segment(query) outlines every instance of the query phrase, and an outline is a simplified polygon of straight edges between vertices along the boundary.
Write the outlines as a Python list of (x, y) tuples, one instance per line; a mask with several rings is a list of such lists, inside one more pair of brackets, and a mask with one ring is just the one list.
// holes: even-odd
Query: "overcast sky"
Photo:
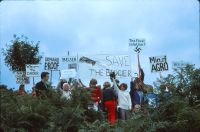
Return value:
[[(145, 82), (151, 84), (155, 81), (159, 74), (153, 73), (150, 72), (149, 56), (167, 55), (170, 68), (172, 61), (178, 61), (182, 60), (194, 64), (198, 67), (200, 66), (199, 53), (199, 6), (197, 0), (115, 0), (93, 0), (81, 0), (51, 1), (49, 2), (40, 0), (36, 1), (6, 1), (6, 0), (0, 3), (0, 40), (1, 48), (5, 48), (5, 45), (10, 43), (13, 38), (13, 34), (22, 35), (22, 34), (28, 37), (30, 41), (40, 41), (40, 54), (46, 56), (59, 57), (66, 56), (68, 49), (71, 54), (84, 54), (113, 53), (118, 54), (123, 53), (128, 54), (128, 44), (130, 38), (146, 38), (146, 45), (141, 54), (141, 64), (145, 72)], [(13, 73), (9, 71), (5, 64), (1, 52), (1, 83), (9, 86), (10, 87), (19, 87), (15, 83), (15, 77)], [(58, 80), (57, 74), (54, 75), (54, 84), (56, 84)], [(132, 63), (136, 64), (138, 62), (133, 58)], [(171, 69), (169, 72), (164, 72), (163, 75), (171, 73)], [(134, 51), (132, 55), (136, 57)], [(32, 86), (27, 86), (28, 90)], [(35, 80), (39, 82), (39, 78)]]

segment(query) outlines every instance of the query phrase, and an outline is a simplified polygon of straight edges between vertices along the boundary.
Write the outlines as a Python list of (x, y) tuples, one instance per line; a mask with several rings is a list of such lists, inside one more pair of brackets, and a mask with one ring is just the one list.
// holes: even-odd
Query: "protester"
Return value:
[(139, 72), (139, 76), (137, 77), (133, 80), (133, 77), (131, 82), (130, 85), (130, 93), (133, 109), (133, 111), (136, 112), (140, 111), (141, 106), (143, 102), (144, 94), (145, 93), (147, 92), (145, 88), (144, 90), (144, 74), (143, 70), (140, 66), (140, 63), (138, 66)]
[(148, 91), (144, 97), (144, 102), (147, 104), (149, 104), (147, 105), (151, 108), (157, 108), (159, 105), (159, 100), (158, 96), (154, 93), (153, 94), (153, 90), (149, 91)]
[(68, 83), (64, 83), (63, 85), (63, 89), (61, 89), (62, 93), (62, 98), (66, 98), (67, 100), (71, 99), (71, 92), (70, 85)]
[(134, 82), (133, 81), (134, 84), (131, 83), (131, 91), (130, 92), (132, 101), (132, 105), (135, 107), (137, 107), (137, 109), (141, 107), (143, 99), (143, 95), (142, 86), (140, 82), (139, 78), (136, 78)]
[[(114, 84), (112, 87), (114, 91), (115, 95), (115, 100), (117, 106), (118, 104), (118, 96), (117, 92), (114, 88)], [(115, 108), (116, 118), (120, 119), (120, 114), (116, 106)], [(117, 79), (115, 79), (116, 82), (118, 87), (120, 87), (120, 81)], [(111, 80), (112, 82), (112, 79)]]
[(34, 97), (36, 96), (35, 86), (35, 84), (32, 88), (31, 96)]
[(105, 82), (103, 86), (103, 97), (102, 99), (105, 111), (107, 111), (107, 115), (108, 121), (112, 124), (114, 124), (116, 119), (115, 110), (116, 106), (115, 95), (114, 89), (112, 88), (110, 83), (109, 82)]
[(24, 96), (26, 93), (25, 89), (25, 85), (23, 84), (22, 84), (19, 86), (19, 90), (17, 95), (20, 96)]
[(120, 84), (120, 87), (118, 87), (115, 79), (115, 73), (111, 73), (111, 75), (110, 75), (114, 85), (114, 89), (117, 91), (118, 97), (118, 106), (120, 114), (120, 118), (124, 120), (128, 120), (130, 117), (130, 112), (132, 108), (132, 105), (130, 95), (126, 90), (127, 88), (127, 84), (124, 83)]
[(167, 86), (168, 85), (161, 84), (160, 87), (162, 97), (160, 98), (163, 102), (165, 99), (165, 101), (169, 99), (171, 96), (171, 94)]
[(49, 73), (47, 72), (42, 72), (41, 75), (41, 81), (36, 84), (36, 89), (35, 87), (36, 92), (36, 96), (39, 97), (46, 97), (47, 95), (48, 90), (49, 86), (48, 82), (49, 78)]
[(91, 103), (92, 106), (89, 106), (89, 109), (92, 107), (92, 109), (94, 109), (96, 111), (100, 110), (99, 109), (99, 104), (101, 100), (102, 96), (101, 90), (99, 86), (97, 86), (97, 80), (95, 79), (93, 79), (90, 81), (89, 88), (86, 89), (90, 91), (90, 93), (92, 104)]
[(67, 80), (62, 77), (60, 77), (60, 79), (59, 83), (58, 83), (56, 88), (59, 93), (61, 88), (62, 90), (63, 88), (63, 84), (68, 82), (67, 81)]

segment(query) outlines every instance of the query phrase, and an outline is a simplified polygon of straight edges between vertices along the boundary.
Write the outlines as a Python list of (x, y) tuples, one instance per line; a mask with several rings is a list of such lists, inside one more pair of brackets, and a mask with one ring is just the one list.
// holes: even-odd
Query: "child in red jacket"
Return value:
[(91, 105), (93, 105), (93, 109), (96, 111), (98, 111), (99, 104), (101, 100), (102, 96), (102, 94), (101, 90), (99, 86), (97, 86), (97, 80), (96, 79), (92, 79), (90, 82), (90, 87), (88, 89), (90, 92), (91, 100), (93, 104)]

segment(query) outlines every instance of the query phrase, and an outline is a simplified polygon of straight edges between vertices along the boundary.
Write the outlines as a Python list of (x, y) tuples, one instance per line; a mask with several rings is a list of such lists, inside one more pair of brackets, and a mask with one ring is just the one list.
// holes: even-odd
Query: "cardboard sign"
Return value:
[(40, 76), (40, 72), (39, 65), (33, 64), (27, 64), (26, 67), (26, 76), (29, 77), (36, 77)]
[(17, 71), (15, 76), (16, 78), (16, 83), (19, 84), (29, 84), (30, 83), (29, 78), (30, 77), (26, 77), (26, 72), (24, 71)]
[(58, 70), (59, 62), (59, 58), (52, 57), (54, 58), (49, 57), (45, 57), (45, 70)]
[(92, 78), (107, 78), (111, 77), (108, 75), (112, 72), (115, 72), (117, 77), (120, 78), (130, 78), (131, 76), (131, 71), (130, 67), (131, 67), (130, 59), (128, 55), (113, 55), (105, 54), (102, 54), (98, 55), (94, 55), (84, 56), (80, 56), (79, 61), (79, 69), (83, 69), (85, 70), (80, 70), (79, 73), (81, 77)]
[(65, 70), (61, 70), (61, 78), (66, 79), (71, 78), (75, 78), (77, 74), (76, 70), (74, 69), (67, 69)]
[(165, 55), (163, 56), (149, 57), (151, 69), (152, 74), (153, 72), (157, 72), (168, 71), (168, 67), (167, 56)]
[(77, 65), (78, 61), (77, 56), (68, 56), (66, 57), (62, 57), (62, 64), (61, 69), (67, 69), (65, 68), (72, 69), (76, 69), (77, 72)]
[(172, 64), (172, 68), (176, 68), (174, 69), (178, 68), (182, 68), (186, 67), (189, 63), (187, 63), (183, 61), (174, 61)]
[(131, 50), (132, 48), (135, 52), (140, 53), (140, 52), (142, 49), (141, 48), (146, 45), (146, 43), (145, 39), (140, 39), (136, 38), (138, 39), (129, 39), (129, 46)]
[(77, 63), (77, 56), (69, 56), (65, 57), (62, 57), (62, 63), (66, 63), (69, 64), (73, 63)]
[(77, 71), (77, 63), (71, 63), (73, 64), (68, 64), (68, 69), (76, 69)]

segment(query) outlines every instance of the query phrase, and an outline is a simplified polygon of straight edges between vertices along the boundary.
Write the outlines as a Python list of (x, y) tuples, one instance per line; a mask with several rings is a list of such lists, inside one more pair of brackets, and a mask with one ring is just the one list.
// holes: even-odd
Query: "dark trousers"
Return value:
[(130, 114), (131, 116), (130, 110), (126, 110), (121, 108), (119, 108), (120, 117), (122, 120), (126, 120), (130, 119)]

